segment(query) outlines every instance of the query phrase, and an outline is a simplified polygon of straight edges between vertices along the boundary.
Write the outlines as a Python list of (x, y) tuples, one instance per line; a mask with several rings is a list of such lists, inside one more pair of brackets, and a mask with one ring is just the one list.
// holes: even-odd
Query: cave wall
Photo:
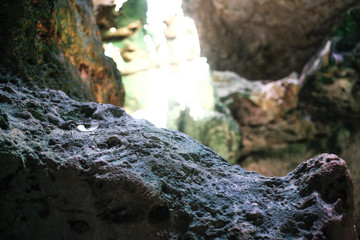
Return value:
[(299, 94), (299, 99), (301, 107), (305, 113), (312, 116), (314, 122), (317, 122), (331, 129), (328, 139), (327, 146), (333, 152), (347, 159), (347, 163), (351, 168), (355, 185), (354, 193), (355, 195), (355, 215), (357, 219), (357, 229), (360, 229), (360, 154), (355, 145), (360, 142), (360, 76), (360, 8), (355, 8), (347, 12), (347, 13), (342, 19), (341, 23), (334, 28), (327, 42), (316, 58), (312, 59), (305, 67), (301, 77), (305, 82)]
[(54, 1), (42, 0), (17, 0), (15, 1), (2, 1), (0, 11), (1, 20), (0, 49), (2, 53), (1, 60), (1, 72), (5, 75), (10, 72), (17, 75), (26, 82), (42, 88), (47, 87), (55, 89), (61, 89), (75, 99), (111, 103), (117, 105), (124, 105), (124, 91), (121, 80), (121, 76), (112, 60), (104, 55), (100, 34), (95, 21), (92, 0), (74, 0), (68, 1), (58, 0)]
[(327, 145), (327, 138), (331, 129), (323, 124), (311, 121), (310, 116), (303, 113), (300, 109), (298, 103), (298, 97), (301, 86), (301, 82), (296, 74), (291, 75), (283, 79), (269, 82), (255, 81), (250, 81), (237, 75), (236, 73), (227, 71), (214, 71), (213, 74), (214, 85), (221, 100), (230, 110), (232, 115), (236, 120), (240, 127), (242, 135), (242, 147), (240, 157), (237, 162), (246, 169), (255, 171), (268, 176), (284, 176), (302, 161), (303, 157), (310, 157), (319, 153), (332, 151)]
[[(162, 16), (154, 20), (153, 11), (154, 5), (149, 4), (150, 14), (146, 15), (148, 8), (146, 0), (127, 0), (118, 11), (114, 2), (110, 1), (95, 1), (95, 15), (107, 53), (111, 54), (123, 76), (123, 83), (126, 89), (124, 109), (131, 115), (148, 120), (159, 127), (164, 127), (182, 132), (214, 150), (230, 162), (234, 164), (240, 155), (241, 141), (240, 129), (228, 110), (215, 99), (214, 92), (212, 85), (209, 67), (205, 59), (200, 57), (200, 48), (196, 28), (192, 20), (183, 16), (180, 9), (167, 12), (156, 13)], [(169, 6), (175, 1), (168, 1)], [(147, 23), (147, 27), (143, 26)]]
[[(88, 6), (87, 2), (59, 0), (57, 1), (29, 1), (2, 2), (2, 23), (17, 23), (1, 30), (12, 36), (12, 41), (2, 36), (4, 54), (1, 59), (0, 90), (0, 184), (2, 191), (0, 197), (0, 239), (100, 239), (276, 239), (293, 238), (316, 239), (356, 239), (353, 215), (353, 186), (350, 173), (345, 161), (335, 155), (327, 154), (320, 155), (303, 163), (285, 177), (265, 177), (254, 172), (247, 171), (237, 165), (233, 166), (213, 151), (180, 132), (157, 128), (143, 120), (135, 120), (121, 108), (107, 104), (74, 101), (62, 91), (49, 89), (59, 81), (66, 81), (58, 86), (74, 98), (82, 100), (97, 99), (92, 87), (88, 92), (78, 92), (79, 79), (86, 83), (86, 72), (79, 71), (75, 60), (86, 58), (90, 62), (97, 59), (97, 55), (77, 56), (76, 41), (86, 47), (86, 37), (79, 41), (82, 35), (72, 35), (72, 27), (79, 26), (79, 32), (87, 28), (80, 28), (88, 22), (70, 17)], [(34, 25), (33, 19), (50, 19), (51, 6), (66, 16), (80, 25), (65, 24), (62, 28), (58, 25), (60, 39), (54, 37), (44, 23)], [(53, 63), (59, 56), (59, 61), (54, 65), (55, 75), (49, 74), (48, 64)], [(86, 10), (83, 14), (85, 21), (89, 17)], [(89, 40), (99, 38), (90, 34)], [(72, 55), (65, 53), (71, 50), (76, 50)], [(40, 3), (38, 11), (33, 10)], [(66, 45), (67, 40), (74, 44)]]
[(360, 8), (353, 8), (348, 11), (337, 26), (331, 31), (316, 55), (304, 67), (301, 75), (292, 74), (283, 79), (274, 81), (250, 81), (232, 72), (213, 71), (214, 85), (222, 101), (228, 106), (239, 125), (243, 134), (241, 157), (238, 162), (246, 169), (255, 171), (268, 176), (283, 176), (301, 162), (304, 156), (310, 157), (323, 152), (330, 152), (338, 154), (346, 160), (353, 174), (355, 201), (355, 212), (357, 219), (360, 219), (360, 179), (359, 170), (360, 156), (356, 146), (359, 141), (360, 99), (360, 64), (359, 52), (360, 36)]
[(184, 11), (195, 20), (198, 29), (202, 51), (202, 55), (206, 56), (211, 67), (216, 70), (227, 70), (236, 72), (240, 75), (249, 79), (279, 79), (285, 77), (293, 71), (301, 72), (303, 67), (311, 57), (315, 55), (324, 38), (329, 32), (334, 23), (339, 20), (339, 16), (346, 12), (352, 6), (359, 5), (358, 0), (336, 0), (332, 1), (324, 0), (319, 1), (305, 0), (298, 1), (268, 0), (184, 0), (183, 5)]

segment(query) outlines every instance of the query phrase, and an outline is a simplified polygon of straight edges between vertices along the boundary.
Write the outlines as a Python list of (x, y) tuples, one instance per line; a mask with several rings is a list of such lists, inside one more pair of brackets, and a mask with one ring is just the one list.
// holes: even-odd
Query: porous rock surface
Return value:
[[(134, 119), (125, 113), (122, 108), (104, 104), (75, 102), (60, 91), (50, 90), (32, 90), (3, 82), (0, 86), (0, 127), (0, 156), (1, 164), (0, 180), (2, 192), (0, 196), (0, 239), (7, 239), (64, 239), (291, 239), (355, 239), (354, 223), (352, 218), (353, 202), (351, 177), (345, 162), (335, 155), (323, 154), (303, 163), (285, 177), (266, 177), (229, 164), (212, 150), (198, 143), (191, 138), (179, 132), (157, 128), (145, 121)], [(98, 128), (92, 131), (78, 131), (77, 124), (99, 123)]]
[(324, 0), (317, 1), (307, 0), (292, 1), (276, 0), (187, 0), (183, 2), (184, 11), (195, 20), (198, 29), (203, 56), (207, 57), (212, 68), (218, 70), (227, 70), (234, 71), (249, 79), (279, 79), (286, 76), (293, 71), (299, 72), (309, 59), (315, 54), (336, 21), (340, 20), (339, 17), (351, 7), (360, 4), (358, 0), (336, 0), (332, 1)]

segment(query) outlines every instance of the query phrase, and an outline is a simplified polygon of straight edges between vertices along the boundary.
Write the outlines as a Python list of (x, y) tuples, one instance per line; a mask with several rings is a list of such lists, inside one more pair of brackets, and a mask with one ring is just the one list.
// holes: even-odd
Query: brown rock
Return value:
[(324, 39), (339, 16), (352, 6), (359, 5), (359, 0), (336, 0), (332, 1), (324, 0), (319, 1), (305, 0), (296, 1), (270, 0), (188, 0), (183, 3), (185, 12), (195, 20), (199, 32), (202, 54), (207, 57), (211, 67), (217, 70), (227, 70), (234, 71), (249, 79), (279, 79), (294, 71), (300, 72), (305, 63), (315, 54)]
[(41, 1), (19, 0), (21, 1), (2, 1), (0, 15), (2, 20), (0, 44), (1, 58), (1, 71), (15, 73), (24, 80), (40, 87), (48, 87), (62, 90), (74, 99), (110, 103), (117, 105), (124, 105), (124, 91), (121, 80), (121, 76), (112, 60), (104, 55), (99, 31), (95, 21), (92, 2), (85, 0), (68, 1), (64, 0), (54, 1), (47, 0)]
[[(300, 163), (303, 156), (310, 157), (324, 150), (323, 145), (326, 145), (326, 140), (330, 133), (330, 127), (319, 123), (313, 122), (310, 116), (305, 116), (299, 107), (298, 99), (301, 83), (296, 74), (291, 75), (281, 80), (264, 82), (265, 81), (250, 81), (241, 77), (234, 73), (230, 72), (213, 71), (214, 86), (220, 98), (230, 109), (234, 118), (236, 119), (240, 127), (242, 135), (242, 148), (239, 164), (247, 169), (255, 171), (268, 176), (282, 176), (295, 167)], [(312, 144), (315, 139), (316, 144)]]

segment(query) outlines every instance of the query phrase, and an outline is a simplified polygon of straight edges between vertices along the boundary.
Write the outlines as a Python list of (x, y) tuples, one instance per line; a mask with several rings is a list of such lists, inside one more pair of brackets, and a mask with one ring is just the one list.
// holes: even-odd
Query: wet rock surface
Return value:
[[(157, 128), (145, 121), (135, 120), (124, 112), (122, 108), (104, 104), (77, 102), (68, 98), (62, 91), (30, 89), (3, 82), (0, 86), (1, 105), (0, 132), (0, 150), (1, 168), (0, 177), (2, 192), (0, 196), (0, 235), (1, 239), (56, 239), (247, 239), (279, 239), (290, 238), (313, 239), (355, 239), (354, 223), (352, 218), (353, 208), (352, 182), (346, 163), (335, 155), (323, 154), (303, 163), (285, 177), (266, 177), (229, 164), (212, 150), (198, 143), (191, 138), (179, 132)], [(99, 126), (93, 131), (79, 131), (78, 125), (84, 125), (86, 130), (95, 121)]]
[(244, 0), (240, 1), (234, 0), (188, 0), (183, 3), (185, 12), (195, 20), (199, 32), (202, 54), (208, 58), (210, 66), (214, 69), (234, 71), (249, 79), (280, 79), (295, 71), (299, 72), (311, 57), (315, 55), (323, 40), (327, 36), (335, 22), (339, 20), (339, 16), (344, 13), (351, 7), (360, 4), (355, 0), (349, 0), (343, 1), (339, 0), (331, 1), (323, 0), (314, 2), (310, 0), (293, 1), (271, 0)]
[(74, 99), (85, 101), (94, 101), (113, 104), (121, 106), (124, 104), (124, 91), (121, 80), (121, 76), (114, 61), (104, 55), (104, 51), (100, 37), (100, 33), (96, 24), (92, 1), (84, 0), (69, 1), (65, 0), (26, 0), (10, 1), (1, 1), (0, 8), (1, 27), (0, 34), (0, 49), (1, 53), (0, 62), (0, 70), (3, 75), (10, 73), (18, 75), (21, 79), (26, 80), (23, 84), (29, 84), (56, 89), (61, 89)]

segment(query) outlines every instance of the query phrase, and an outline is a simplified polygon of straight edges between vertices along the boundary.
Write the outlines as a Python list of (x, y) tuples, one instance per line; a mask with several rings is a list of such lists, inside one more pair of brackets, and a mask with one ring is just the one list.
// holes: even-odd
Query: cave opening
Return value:
[[(0, 197), (0, 239), (47, 239), (52, 236), (63, 239), (83, 238), (164, 239), (264, 239), (299, 238), (354, 239), (360, 222), (359, 180), (360, 60), (360, 10), (352, 7), (359, 1), (329, 1), (207, 0), (183, 1), (189, 14), (189, 9), (201, 14), (193, 18), (200, 27), (195, 29), (193, 20), (186, 18), (180, 10), (165, 10), (170, 1), (158, 1), (155, 15), (148, 14), (153, 6), (145, 0), (114, 1), (94, 0), (96, 17), (90, 0), (4, 0), (0, 9), (0, 23), (4, 25), (0, 39), (0, 134), (1, 184), (4, 190)], [(251, 81), (237, 74), (249, 68), (249, 74), (269, 74), (279, 66), (292, 65), (296, 53), (308, 50), (308, 43), (316, 49), (301, 72), (287, 75), (288, 69), (278, 68), (281, 80), (273, 80), (274, 76)], [(187, 134), (156, 127), (147, 121), (136, 120), (123, 110), (124, 96), (123, 84), (126, 85), (127, 111), (141, 118), (147, 117), (157, 125), (180, 130)], [(113, 60), (105, 56), (100, 34), (104, 42), (107, 55), (118, 57), (119, 72)], [(299, 46), (294, 36), (299, 33), (310, 42)], [(263, 59), (275, 62), (275, 68), (264, 71)], [(207, 58), (201, 57), (199, 43), (205, 39), (213, 45), (201, 45)], [(341, 13), (345, 14), (333, 30), (328, 28)], [(142, 88), (140, 93), (131, 90), (131, 85)], [(258, 61), (261, 65), (250, 69), (253, 61)], [(321, 152), (331, 152), (341, 155), (323, 154), (311, 158)], [(207, 93), (202, 97), (194, 94), (198, 91)], [(241, 16), (251, 17), (251, 21), (244, 21)], [(242, 24), (240, 28), (232, 28), (233, 24)], [(168, 13), (173, 13), (169, 19), (163, 20)], [(261, 30), (252, 28), (256, 22)], [(252, 55), (249, 49), (261, 55)], [(213, 58), (220, 51), (219, 59)], [(214, 50), (212, 57), (208, 50)]]
[[(280, 5), (277, 25), (284, 32), (253, 26), (253, 30), (240, 20), (229, 21), (240, 13), (245, 17), (249, 14), (244, 12), (239, 9), (255, 8), (252, 4), (245, 3), (235, 6), (231, 17), (225, 10), (232, 6), (230, 2), (220, 1), (216, 3), (199, 1), (192, 3), (180, 0), (122, 0), (112, 1), (94, 0), (97, 21), (104, 44), (105, 54), (114, 59), (120, 72), (125, 90), (125, 110), (136, 118), (144, 118), (159, 127), (177, 130), (187, 134), (203, 144), (213, 149), (231, 163), (240, 163), (243, 167), (268, 175), (282, 176), (299, 164), (302, 160), (323, 152), (332, 152), (341, 153), (344, 148), (342, 141), (349, 142), (354, 120), (342, 126), (335, 121), (330, 124), (326, 123), (327, 115), (319, 108), (326, 109), (327, 106), (314, 106), (314, 98), (308, 94), (315, 89), (310, 80), (317, 74), (324, 80), (324, 84), (333, 85), (326, 91), (337, 96), (337, 87), (350, 94), (352, 88), (356, 89), (357, 84), (333, 82), (332, 73), (325, 73), (328, 65), (344, 62), (348, 51), (339, 51), (338, 36), (330, 37), (321, 31), (322, 38), (302, 40), (305, 31), (318, 31), (316, 27), (309, 27), (297, 33), (300, 40), (290, 47), (284, 41), (284, 36), (295, 37), (294, 32), (282, 24), (289, 18), (287, 10)], [(281, 76), (287, 76), (277, 80), (271, 69), (259, 75), (251, 73), (264, 71), (264, 65), (252, 64), (253, 58), (258, 58), (260, 62), (267, 61), (268, 68), (287, 69)], [(302, 12), (290, 18), (295, 27), (309, 21), (301, 19)], [(236, 30), (228, 28), (236, 23), (247, 31), (240, 37)], [(265, 1), (256, 11), (260, 14), (273, 5)], [(335, 16), (329, 16), (324, 27), (331, 33), (330, 25), (335, 21)], [(237, 69), (247, 77), (268, 76), (260, 80), (249, 80), (239, 75)], [(353, 80), (357, 75), (344, 69), (343, 76)], [(211, 11), (214, 17), (206, 21), (201, 11)], [(298, 62), (308, 62), (301, 71), (292, 58), (296, 58)], [(294, 49), (296, 44), (309, 50), (301, 53)], [(241, 52), (249, 58), (247, 60), (234, 56)], [(288, 63), (289, 67), (277, 65), (279, 59)], [(213, 63), (218, 61), (228, 62), (227, 67)], [(214, 31), (221, 36), (216, 37), (223, 43), (213, 40)], [(336, 35), (348, 33), (339, 33), (339, 26), (334, 31)], [(268, 24), (267, 19), (261, 19), (264, 26)], [(290, 58), (285, 56), (288, 52), (293, 54)], [(200, 47), (200, 43), (204, 44), (204, 52)], [(238, 68), (238, 63), (243, 63), (242, 67)], [(209, 43), (203, 42), (209, 37)], [(239, 42), (228, 43), (237, 39)], [(313, 58), (308, 57), (311, 51)], [(292, 159), (285, 162), (281, 159)], [(213, 65), (210, 69), (208, 61)]]
[[(179, 116), (187, 109), (191, 117), (195, 120), (205, 117), (207, 111), (214, 109), (214, 94), (211, 85), (211, 79), (209, 67), (206, 58), (200, 56), (200, 47), (196, 27), (193, 20), (184, 16), (181, 6), (182, 0), (163, 1), (159, 0), (150, 0), (137, 2), (131, 1), (116, 1), (112, 8), (115, 13), (113, 18), (114, 24), (103, 28), (102, 36), (106, 55), (114, 59), (121, 73), (126, 95), (124, 108), (129, 113), (138, 118), (145, 118), (157, 126), (171, 128), (177, 130)], [(98, 18), (98, 22), (102, 22), (102, 8), (100, 4)], [(132, 11), (136, 14), (124, 18), (124, 11)]]
[(183, 13), (181, 0), (142, 0), (138, 1), (130, 0), (128, 1), (116, 1), (107, 5), (103, 2), (95, 2), (96, 17), (104, 44), (105, 54), (113, 59), (122, 75), (122, 81), (125, 91), (125, 102), (124, 109), (134, 117), (146, 119), (156, 126), (180, 131), (191, 136), (196, 140), (214, 149), (218, 153), (231, 162), (235, 163), (239, 156), (241, 145), (239, 127), (231, 115), (230, 111), (217, 97), (210, 68), (205, 57), (201, 56), (200, 41), (194, 21)]

